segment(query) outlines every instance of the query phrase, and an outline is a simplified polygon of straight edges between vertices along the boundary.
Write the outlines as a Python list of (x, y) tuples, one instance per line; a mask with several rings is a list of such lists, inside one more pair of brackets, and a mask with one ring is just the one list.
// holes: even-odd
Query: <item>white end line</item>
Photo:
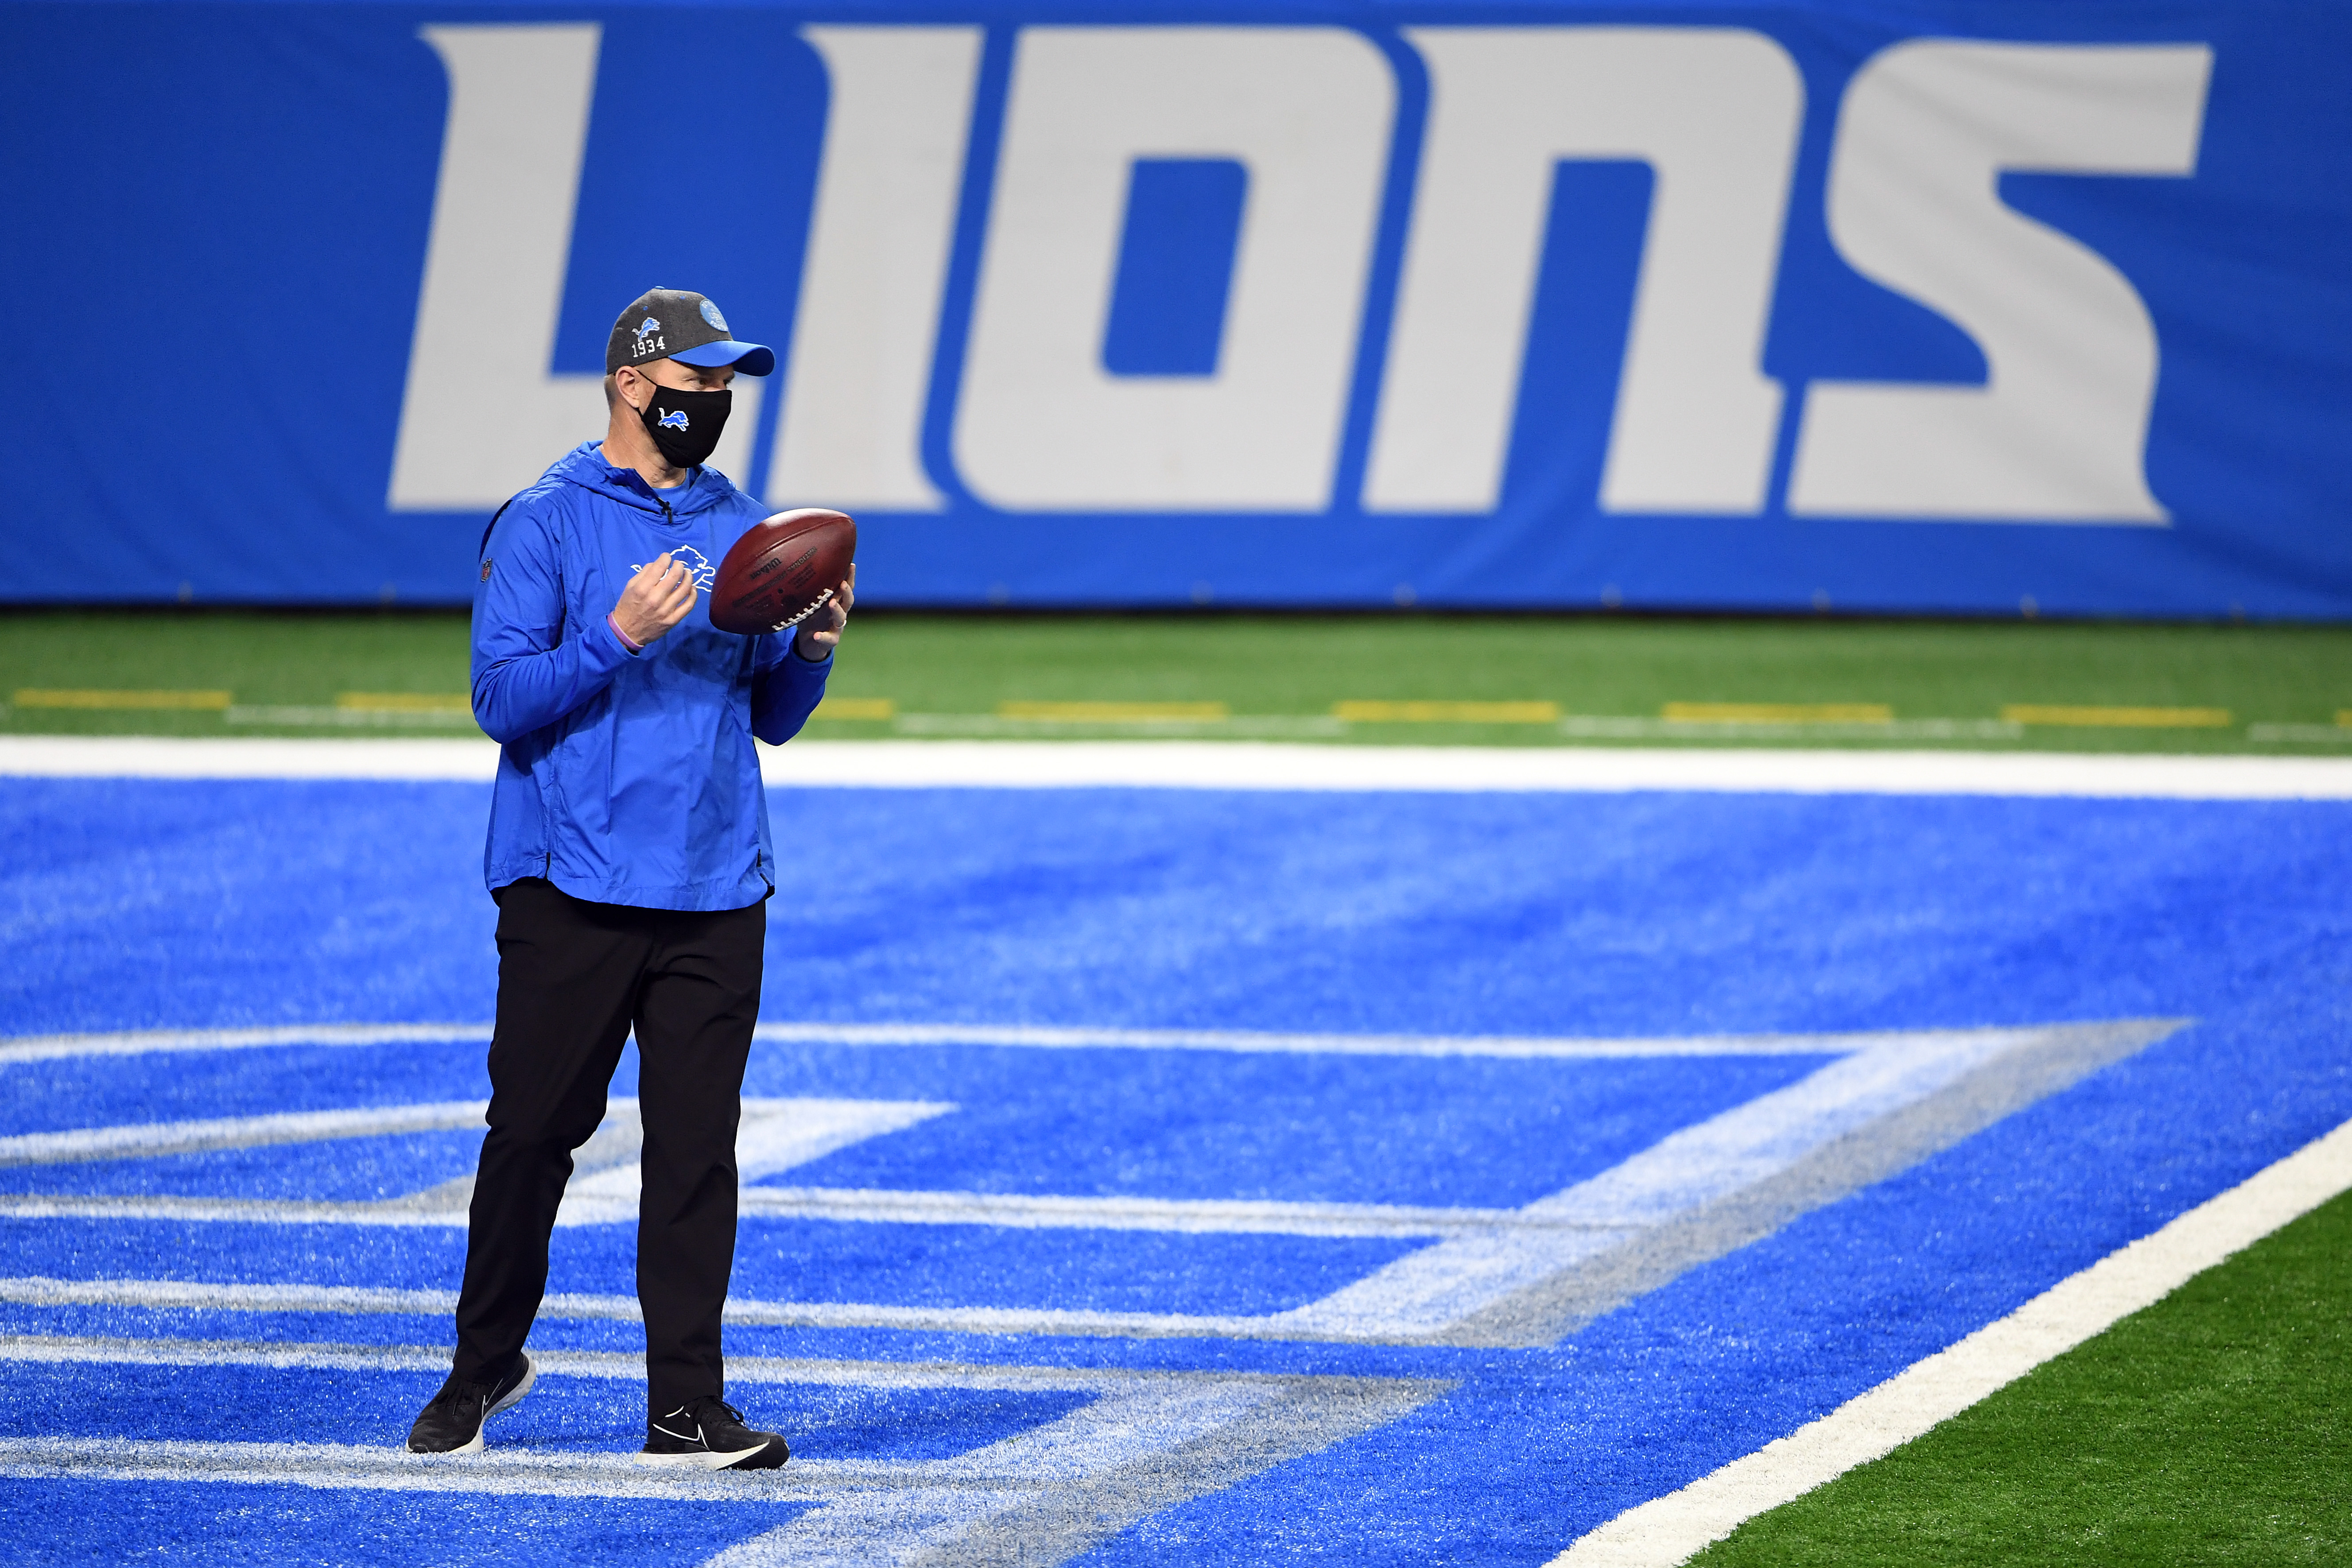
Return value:
[[(2352, 760), (2339, 757), (1734, 748), (1506, 747), (1282, 743), (1240, 741), (803, 741), (761, 751), (762, 776), (770, 787), (1019, 789), (1124, 788), (1330, 792), (1547, 793), (1700, 792), (2207, 799), (2352, 799)], [(487, 739), (306, 739), (0, 736), (0, 775), (68, 777), (360, 779), (489, 783), (497, 769), (499, 749)]]
[(2347, 1124), (2047, 1290), (2013, 1311), (1801, 1428), (1666, 1496), (1638, 1506), (1575, 1542), (1545, 1568), (1675, 1568), (1743, 1523), (1894, 1450), (2128, 1316), (2158, 1301), (2194, 1277), (2352, 1187), (2352, 1121)]

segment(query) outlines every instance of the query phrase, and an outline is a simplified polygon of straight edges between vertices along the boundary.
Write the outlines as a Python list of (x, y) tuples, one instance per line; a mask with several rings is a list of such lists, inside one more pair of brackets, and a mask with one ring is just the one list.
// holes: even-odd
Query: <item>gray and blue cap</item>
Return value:
[(762, 377), (773, 372), (775, 353), (766, 346), (732, 340), (725, 318), (709, 299), (691, 291), (655, 288), (635, 301), (616, 319), (607, 348), (606, 374), (625, 365), (638, 366), (664, 357), (701, 368), (732, 365), (741, 374)]

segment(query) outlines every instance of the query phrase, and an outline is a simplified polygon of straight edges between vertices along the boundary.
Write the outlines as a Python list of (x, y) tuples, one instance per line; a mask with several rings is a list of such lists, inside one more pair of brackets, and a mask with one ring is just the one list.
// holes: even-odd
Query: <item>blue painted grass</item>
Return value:
[(652, 1501), (468, 1496), (445, 1493), (340, 1492), (281, 1485), (159, 1485), (0, 1479), (0, 1518), (40, 1521), (41, 1529), (11, 1538), (11, 1561), (42, 1567), (129, 1562), (278, 1568), (284, 1564), (401, 1564), (422, 1568), (543, 1568), (554, 1562), (574, 1568), (634, 1568), (651, 1562), (697, 1562), (747, 1536), (781, 1526), (808, 1510), (805, 1504)]
[[(768, 1017), (1589, 1036), (1906, 1028), (2186, 1016), (2197, 1026), (1906, 1173), (1692, 1273), (1543, 1352), (1475, 1352), (730, 1329), (730, 1351), (1454, 1376), (1458, 1389), (1394, 1426), (1161, 1514), (1090, 1553), (1093, 1563), (1538, 1563), (1600, 1521), (1788, 1431), (2352, 1116), (2352, 807), (2332, 805), (1751, 797), (1300, 797), (1157, 792), (778, 792), (779, 837), (827, 848), (839, 873), (820, 903), (774, 906)], [(0, 1013), (12, 1031), (490, 1016), (489, 905), (475, 880), (483, 793), (457, 785), (78, 784), (0, 783)], [(952, 1100), (966, 1109), (785, 1178), (1052, 1191), (1518, 1202), (1803, 1064), (1408, 1064), (1154, 1053), (760, 1047), (754, 1091)], [(782, 1299), (1257, 1311), (1316, 1295), (1407, 1245), (761, 1222), (745, 1226), (738, 1291)], [(0, 1068), (5, 1131), (467, 1095), (479, 1047), (268, 1051)], [(455, 1287), (461, 1236), (336, 1227), (5, 1221), (0, 1237), (11, 1273)], [(352, 1540), (357, 1562), (434, 1561), (409, 1500), (306, 1498), (234, 1535), (221, 1488), (106, 1487), (121, 1540), (232, 1560), (255, 1539), (294, 1559)], [(242, 1321), (289, 1337), (435, 1343), (419, 1320), (7, 1309), (0, 1323), (114, 1323), (124, 1333)], [(768, 1525), (737, 1513), (599, 1506), (621, 1540), (640, 1518), (689, 1521), (663, 1552), (690, 1562)], [(625, 1226), (559, 1237), (559, 1289), (629, 1290)], [(598, 1561), (573, 1512), (504, 1511), (541, 1559)], [(39, 1537), (81, 1494), (47, 1483), (0, 1490), (0, 1515)], [(543, 1324), (541, 1343), (635, 1348), (633, 1325)], [(510, 1561), (498, 1534), (464, 1561)]]
[[(151, 1441), (333, 1442), (393, 1448), (404, 1446), (410, 1424), (442, 1384), (441, 1373), (102, 1363), (85, 1365), (14, 1363), (0, 1396), (0, 1437), (32, 1439), (57, 1436), (59, 1411), (102, 1408), (109, 1437)], [(950, 1458), (1060, 1418), (1094, 1397), (1087, 1392), (860, 1387), (765, 1383), (737, 1390), (735, 1402), (765, 1421), (783, 1423), (800, 1458), (916, 1462)], [(542, 1373), (527, 1399), (498, 1419), (493, 1430), (499, 1446), (568, 1453), (634, 1453), (644, 1446), (647, 1412), (642, 1383)], [(289, 1430), (284, 1417), (296, 1411), (332, 1411), (336, 1428), (331, 1440), (308, 1426)], [(238, 1411), (257, 1421), (240, 1435), (227, 1430)]]

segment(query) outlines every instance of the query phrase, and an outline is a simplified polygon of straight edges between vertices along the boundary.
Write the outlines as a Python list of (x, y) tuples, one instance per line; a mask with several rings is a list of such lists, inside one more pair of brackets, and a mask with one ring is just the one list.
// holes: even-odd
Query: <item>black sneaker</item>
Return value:
[(782, 1467), (789, 1458), (789, 1448), (782, 1436), (748, 1428), (740, 1412), (716, 1395), (699, 1397), (667, 1415), (649, 1418), (646, 1446), (636, 1458), (642, 1464), (709, 1468), (761, 1469)]
[(466, 1381), (452, 1373), (415, 1420), (406, 1443), (410, 1451), (421, 1454), (467, 1454), (483, 1451), (482, 1431), (488, 1418), (514, 1406), (530, 1392), (535, 1382), (535, 1368), (527, 1354), (518, 1354), (516, 1368), (500, 1380), (488, 1384)]

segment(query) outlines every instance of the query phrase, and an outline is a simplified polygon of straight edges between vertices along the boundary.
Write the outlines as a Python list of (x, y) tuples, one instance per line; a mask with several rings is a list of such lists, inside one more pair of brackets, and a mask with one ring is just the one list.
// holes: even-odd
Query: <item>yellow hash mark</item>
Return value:
[(1353, 700), (1334, 703), (1332, 715), (1345, 721), (1369, 722), (1431, 722), (1480, 724), (1554, 723), (1561, 717), (1559, 703), (1546, 700)]
[(396, 693), (344, 692), (338, 695), (336, 705), (340, 709), (375, 711), (446, 712), (470, 715), (472, 711), (470, 697), (464, 693)]
[(2003, 721), (2025, 725), (2136, 728), (2201, 728), (2228, 727), (2232, 721), (2231, 710), (2222, 708), (2012, 704), (2004, 706), (2000, 712)]
[(232, 692), (219, 689), (18, 689), (13, 695), (17, 707), (70, 709), (156, 710), (226, 710), (231, 705)]
[(896, 701), (888, 699), (864, 699), (827, 696), (814, 710), (813, 717), (820, 719), (862, 721), (889, 721), (897, 716)]
[(2336, 714), (2336, 724), (2340, 727), (2352, 727), (2352, 709), (2338, 709)]
[(1229, 717), (1228, 704), (1219, 701), (1139, 702), (1098, 700), (1047, 701), (1040, 700), (1005, 700), (997, 705), (998, 717), (1062, 722), (1087, 722), (1222, 721)]
[(1665, 721), (1720, 724), (1819, 724), (1840, 723), (1882, 724), (1893, 722), (1894, 711), (1889, 704), (1864, 702), (1796, 703), (1696, 702), (1675, 701), (1664, 704), (1660, 714)]

